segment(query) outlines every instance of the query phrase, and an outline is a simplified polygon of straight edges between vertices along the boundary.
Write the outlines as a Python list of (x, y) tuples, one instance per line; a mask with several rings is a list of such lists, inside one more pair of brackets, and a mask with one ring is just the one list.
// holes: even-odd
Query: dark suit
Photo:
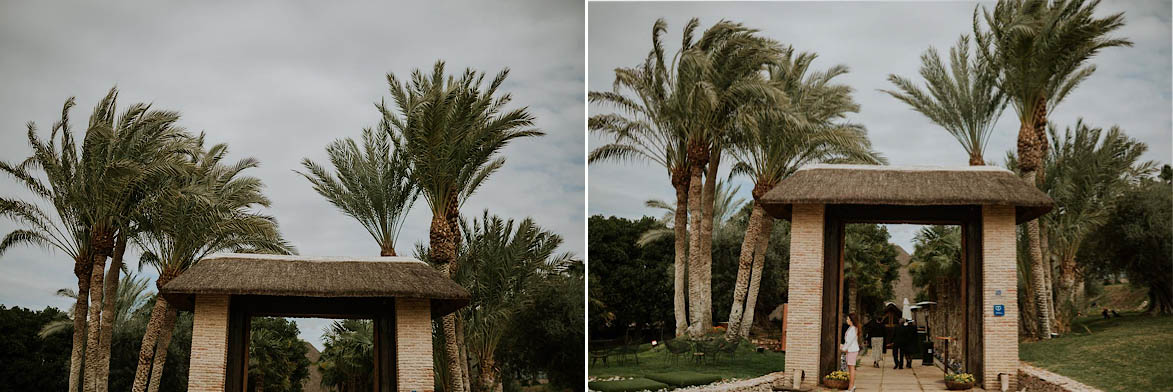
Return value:
[(915, 327), (910, 324), (896, 327), (893, 333), (893, 359), (895, 363), (894, 369), (901, 369), (905, 367), (912, 367), (911, 355), (915, 349), (915, 343), (916, 331)]

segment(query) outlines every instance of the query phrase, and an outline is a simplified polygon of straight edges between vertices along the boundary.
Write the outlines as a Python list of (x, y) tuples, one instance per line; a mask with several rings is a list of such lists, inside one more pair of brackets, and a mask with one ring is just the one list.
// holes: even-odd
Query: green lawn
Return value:
[(1169, 369), (1173, 361), (1173, 316), (1156, 317), (1140, 315), (1134, 312), (1121, 313), (1123, 317), (1104, 320), (1098, 316), (1078, 319), (1071, 333), (1057, 339), (1020, 344), (1020, 359), (1040, 367), (1107, 391), (1145, 391), (1168, 390), (1173, 386), (1173, 370)]
[(695, 364), (690, 358), (683, 358), (672, 362), (665, 354), (666, 349), (663, 345), (653, 348), (646, 344), (641, 346), (638, 366), (628, 357), (621, 364), (611, 360), (606, 367), (600, 361), (589, 365), (588, 376), (598, 378), (619, 376), (624, 377), (655, 377), (676, 372), (692, 372), (715, 376), (725, 379), (735, 378), (740, 379), (752, 378), (784, 370), (784, 354), (772, 352), (758, 353), (743, 343), (732, 360), (723, 354), (718, 361), (709, 361), (704, 364)]

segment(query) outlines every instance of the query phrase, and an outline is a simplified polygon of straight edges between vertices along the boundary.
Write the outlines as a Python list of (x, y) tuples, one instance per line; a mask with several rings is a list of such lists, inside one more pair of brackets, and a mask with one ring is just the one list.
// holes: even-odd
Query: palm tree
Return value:
[(737, 161), (730, 174), (749, 176), (755, 184), (751, 193), (754, 200), (742, 246), (726, 338), (730, 340), (747, 336), (752, 325), (756, 299), (773, 220), (767, 217), (761, 203), (763, 195), (804, 165), (823, 162), (884, 163), (885, 159), (873, 150), (862, 126), (845, 121), (847, 114), (858, 111), (859, 107), (852, 98), (852, 88), (834, 82), (835, 78), (848, 72), (846, 66), (838, 65), (821, 72), (810, 71), (811, 64), (818, 56), (813, 53), (795, 53), (792, 48), (785, 48), (776, 64), (769, 66), (769, 82), (785, 96), (780, 105), (756, 111), (752, 116), (741, 117), (739, 137), (731, 150)]
[[(144, 251), (139, 266), (152, 265), (159, 274), (155, 287), (160, 289), (177, 276), (211, 253), (226, 251), (276, 253), (286, 254), (296, 251), (280, 235), (276, 221), (271, 217), (252, 211), (258, 207), (268, 207), (271, 201), (262, 194), (263, 183), (257, 178), (240, 175), (243, 171), (259, 166), (255, 159), (247, 158), (230, 165), (223, 162), (228, 152), (228, 146), (220, 143), (204, 150), (204, 136), (200, 135), (195, 143), (198, 149), (189, 159), (189, 169), (173, 179), (165, 191), (155, 194), (146, 202), (151, 213), (142, 223), (143, 231), (133, 240)], [(132, 392), (143, 392), (149, 384), (152, 392), (158, 390), (177, 311), (162, 296), (157, 296), (140, 351)]]
[(327, 147), (330, 162), (335, 167), (334, 174), (308, 159), (303, 159), (302, 164), (309, 173), (299, 173), (313, 184), (314, 190), (347, 215), (359, 221), (380, 246), (380, 256), (396, 256), (395, 243), (408, 212), (418, 196), (415, 186), (408, 178), (408, 167), (399, 151), (392, 151), (385, 120), (378, 134), (368, 128), (363, 130), (361, 149), (353, 139), (336, 140)]
[(949, 53), (950, 68), (946, 69), (936, 50), (930, 47), (921, 57), (922, 64), (920, 72), (927, 90), (923, 90), (910, 80), (890, 73), (888, 80), (901, 91), (881, 90), (907, 104), (946, 130), (962, 145), (969, 157), (969, 164), (974, 166), (985, 165), (984, 152), (991, 133), (1006, 104), (1003, 94), (997, 87), (996, 70), (990, 62), (970, 57), (969, 36), (962, 35)]
[(1080, 303), (1082, 279), (1081, 266), (1076, 263), (1076, 256), (1082, 244), (1095, 229), (1105, 223), (1114, 209), (1115, 203), (1129, 185), (1151, 175), (1157, 168), (1155, 162), (1139, 160), (1148, 149), (1145, 144), (1124, 134), (1122, 130), (1114, 126), (1106, 132), (1101, 128), (1091, 128), (1079, 120), (1061, 134), (1055, 126), (1050, 127), (1050, 137), (1054, 145), (1044, 162), (1048, 175), (1041, 186), (1055, 201), (1060, 208), (1042, 218), (1048, 227), (1050, 250), (1059, 261), (1059, 288), (1056, 299), (1059, 305), (1056, 322), (1061, 332), (1066, 330)]
[[(115, 299), (115, 311), (112, 318), (112, 329), (125, 330), (135, 310), (146, 304), (151, 297), (147, 290), (149, 279), (145, 277), (137, 277), (133, 273), (129, 273), (126, 278), (119, 281), (119, 285), (115, 295), (110, 297)], [(42, 338), (64, 332), (71, 328), (73, 321), (69, 319), (63, 319), (48, 323), (42, 327), (39, 334)], [(77, 299), (78, 295), (73, 289), (58, 289), (56, 294), (73, 300)]]
[[(741, 186), (730, 187), (727, 182), (721, 181), (716, 185), (714, 208), (714, 220), (715, 224), (714, 231), (719, 232), (723, 230), (725, 225), (737, 213), (746, 200), (738, 196)], [(645, 201), (647, 207), (665, 210), (660, 222), (664, 227), (651, 229), (644, 232), (635, 243), (640, 246), (644, 246), (675, 235), (675, 228), (670, 226), (675, 220), (675, 214), (679, 207), (657, 199)]]
[[(429, 243), (430, 260), (441, 266), (442, 271), (451, 276), (457, 271), (456, 253), (459, 237), (459, 208), (490, 176), (504, 165), (505, 159), (496, 154), (514, 139), (545, 135), (533, 127), (534, 118), (525, 107), (506, 111), (505, 107), (511, 100), (511, 94), (496, 95), (509, 70), (503, 70), (482, 90), (484, 74), (468, 68), (459, 78), (445, 75), (443, 61), (437, 61), (430, 76), (418, 70), (413, 72), (410, 83), (405, 85), (391, 73), (387, 76), (391, 94), (398, 110), (393, 111), (384, 104), (379, 105), (396, 149), (401, 152), (409, 167), (410, 178), (418, 186), (432, 213)], [(456, 314), (445, 315), (442, 321), (450, 370), (449, 391), (468, 391), (468, 372), (460, 357)]]
[(695, 18), (685, 27), (675, 80), (674, 111), (684, 114), (677, 123), (687, 142), (687, 158), (689, 169), (689, 216), (690, 220), (689, 259), (691, 334), (698, 335), (709, 329), (712, 323), (711, 288), (711, 242), (713, 230), (713, 205), (721, 155), (732, 142), (735, 121), (739, 115), (752, 109), (768, 107), (780, 100), (778, 91), (763, 76), (766, 65), (774, 62), (782, 49), (775, 41), (759, 36), (757, 30), (730, 21), (721, 21), (706, 30), (695, 43), (691, 35), (700, 22)]
[[(3, 213), (27, 226), (9, 234), (0, 246), (1, 250), (16, 245), (34, 245), (61, 250), (75, 260), (75, 274), (78, 279), (77, 303), (74, 307), (74, 337), (70, 374), (70, 391), (76, 391), (79, 384), (87, 391), (104, 391), (107, 387), (110, 345), (115, 311), (115, 298), (104, 298), (104, 293), (116, 293), (127, 237), (139, 212), (139, 205), (143, 198), (157, 190), (157, 184), (178, 170), (178, 155), (186, 150), (186, 131), (174, 125), (179, 116), (176, 112), (150, 110), (150, 105), (134, 104), (120, 116), (115, 116), (117, 89), (111, 89), (95, 108), (80, 147), (68, 126), (68, 112), (74, 104), (73, 98), (68, 99), (62, 111), (62, 120), (54, 125), (48, 143), (36, 137), (35, 125), (29, 123), (29, 140), (35, 153), (19, 165), (3, 164), (0, 169), (13, 176), (32, 192), (55, 207), (56, 218), (46, 214), (35, 204), (17, 200), (5, 199), (2, 208)], [(32, 174), (37, 168), (44, 172), (47, 184)], [(55, 144), (58, 131), (62, 134), (60, 150)], [(111, 255), (114, 261), (106, 272), (106, 258)], [(86, 372), (81, 370), (83, 347)]]
[[(1020, 172), (1025, 181), (1038, 185), (1042, 163), (1048, 148), (1046, 133), (1047, 115), (1075, 88), (1094, 73), (1096, 66), (1085, 63), (1105, 48), (1133, 45), (1131, 41), (1108, 36), (1124, 25), (1123, 13), (1116, 13), (1099, 19), (1093, 15), (1099, 0), (1009, 0), (999, 2), (992, 11), (984, 8), (982, 13), (988, 32), (983, 32), (976, 7), (974, 15), (974, 33), (981, 61), (993, 64), (997, 69), (999, 89), (1006, 95), (1017, 114), (1020, 124), (1017, 146)], [(1047, 276), (1049, 261), (1043, 259), (1043, 247), (1038, 220), (1031, 220), (1027, 227), (1032, 267), (1032, 299), (1038, 304), (1040, 331), (1044, 338), (1051, 338), (1053, 309)]]
[(610, 91), (589, 92), (589, 102), (613, 107), (617, 112), (590, 116), (587, 128), (612, 140), (590, 152), (587, 162), (641, 160), (653, 162), (665, 169), (676, 194), (676, 200), (672, 225), (675, 238), (674, 281), (674, 311), (677, 336), (684, 334), (689, 324), (685, 291), (688, 241), (688, 195), (690, 180), (686, 156), (686, 140), (675, 125), (676, 117), (684, 114), (673, 111), (672, 71), (667, 66), (661, 38), (668, 26), (662, 18), (655, 22), (652, 31), (653, 49), (643, 63), (637, 67), (615, 69), (614, 88)]
[[(88, 311), (91, 259), (89, 250), (90, 230), (81, 216), (84, 205), (80, 187), (81, 175), (78, 171), (80, 152), (69, 125), (68, 111), (75, 105), (72, 97), (64, 103), (60, 121), (54, 124), (48, 140), (38, 138), (35, 123), (28, 123), (28, 140), (34, 154), (19, 163), (0, 162), (0, 168), (43, 201), (53, 207), (52, 216), (36, 203), (12, 198), (0, 198), (0, 214), (23, 226), (7, 234), (0, 243), (0, 254), (18, 245), (28, 245), (60, 251), (73, 259), (78, 286), (73, 313), (73, 339), (69, 377), (69, 392), (77, 392), (81, 379), (81, 370), (86, 333), (86, 315)], [(45, 181), (36, 175), (36, 171), (43, 173)], [(56, 143), (60, 133), (60, 146)]]
[(340, 392), (351, 392), (370, 391), (373, 387), (373, 323), (369, 320), (357, 320), (350, 319), (336, 321), (323, 333), (324, 346), (318, 365), (322, 375), (321, 385), (331, 387)]
[(494, 391), (501, 385), (500, 368), (496, 362), (497, 347), (510, 328), (516, 314), (532, 301), (532, 292), (539, 281), (566, 268), (576, 262), (571, 255), (554, 253), (563, 241), (561, 237), (543, 229), (528, 218), (515, 225), (514, 221), (490, 215), (486, 210), (481, 217), (470, 224), (463, 222), (465, 237), (461, 252), (462, 267), (454, 278), (470, 291), (471, 301), (475, 306), (461, 310), (465, 319), (465, 332), (469, 356), (477, 365), (476, 391)]
[(951, 356), (957, 358), (960, 354), (960, 348), (965, 346), (964, 337), (959, 334), (961, 324), (964, 320), (961, 311), (962, 307), (956, 301), (961, 298), (960, 287), (957, 283), (961, 275), (961, 231), (959, 226), (931, 225), (921, 228), (914, 238), (914, 251), (909, 260), (908, 269), (914, 285), (923, 289), (925, 293), (935, 297), (940, 312), (934, 312), (935, 323), (942, 336), (953, 336), (962, 340), (957, 344), (951, 344)]

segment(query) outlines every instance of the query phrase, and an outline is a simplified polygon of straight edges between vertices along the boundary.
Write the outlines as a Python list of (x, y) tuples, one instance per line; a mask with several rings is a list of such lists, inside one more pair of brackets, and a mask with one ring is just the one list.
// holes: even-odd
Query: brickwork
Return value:
[[(983, 299), (983, 362), (984, 372), (980, 380), (988, 389), (999, 385), (998, 374), (1005, 373), (1010, 375), (1010, 390), (1017, 390), (1018, 358), (1018, 349), (1017, 338), (1019, 314), (1017, 306), (1017, 295), (1015, 210), (1013, 206), (987, 206), (982, 206), (982, 248), (984, 253), (982, 269)], [(1004, 316), (995, 316), (993, 309), (995, 305), (1004, 305)]]
[(790, 246), (788, 308), (786, 318), (787, 354), (785, 372), (795, 376), (805, 373), (802, 382), (803, 386), (812, 386), (818, 383), (818, 367), (820, 344), (820, 329), (821, 325), (824, 242), (824, 204), (795, 204), (792, 210), (792, 216)]
[(188, 391), (195, 392), (223, 392), (225, 387), (225, 376), (228, 340), (229, 306), (229, 296), (223, 295), (196, 295), (189, 370)]
[(434, 392), (434, 381), (431, 314), (430, 301), (426, 299), (419, 299), (397, 298), (395, 303), (396, 313), (396, 323), (395, 327), (396, 335), (398, 390), (402, 392)]

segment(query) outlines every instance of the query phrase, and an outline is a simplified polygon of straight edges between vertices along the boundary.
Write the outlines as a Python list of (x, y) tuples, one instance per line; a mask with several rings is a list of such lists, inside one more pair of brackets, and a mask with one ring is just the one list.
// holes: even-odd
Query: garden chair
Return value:
[(612, 349), (608, 348), (602, 348), (600, 349), (594, 349), (590, 350), (590, 364), (593, 365), (596, 360), (600, 360), (605, 368), (606, 368), (608, 359), (611, 355)]
[(680, 356), (691, 352), (692, 347), (688, 342), (677, 339), (665, 341), (666, 350), (665, 351), (674, 363)]
[(732, 360), (741, 342), (740, 339), (731, 342), (729, 342), (722, 340), (718, 348), (719, 353), (723, 353), (727, 355)]
[(626, 355), (630, 354), (634, 361), (636, 365), (639, 365), (638, 355), (639, 349), (639, 344), (634, 344), (632, 345), (624, 345), (617, 348), (616, 351), (619, 357), (619, 359), (621, 362)]
[(696, 341), (696, 353), (699, 353), (698, 361), (705, 364), (710, 359), (716, 360), (716, 356), (719, 354), (720, 342), (704, 341)]

